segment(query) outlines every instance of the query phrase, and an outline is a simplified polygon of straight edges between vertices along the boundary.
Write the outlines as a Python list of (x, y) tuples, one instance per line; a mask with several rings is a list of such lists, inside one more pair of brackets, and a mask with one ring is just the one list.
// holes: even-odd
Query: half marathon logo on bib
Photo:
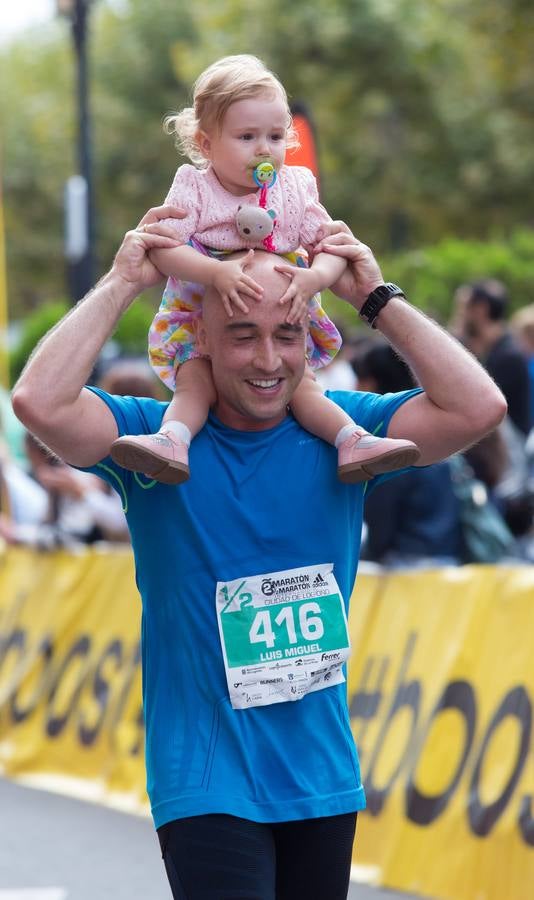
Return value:
[(234, 708), (245, 708), (300, 699), (308, 693), (346, 681), (342, 668), (351, 652), (344, 603), (333, 572), (333, 563), (244, 577), (228, 582), (217, 582), (216, 606), (222, 650), (231, 702)]

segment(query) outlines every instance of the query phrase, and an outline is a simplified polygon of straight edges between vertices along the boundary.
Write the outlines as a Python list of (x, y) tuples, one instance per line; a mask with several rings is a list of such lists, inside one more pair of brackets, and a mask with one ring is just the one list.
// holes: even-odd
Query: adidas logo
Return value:
[(314, 581), (313, 582), (312, 587), (324, 586), (326, 583), (325, 579), (322, 577), (320, 573), (318, 573)]

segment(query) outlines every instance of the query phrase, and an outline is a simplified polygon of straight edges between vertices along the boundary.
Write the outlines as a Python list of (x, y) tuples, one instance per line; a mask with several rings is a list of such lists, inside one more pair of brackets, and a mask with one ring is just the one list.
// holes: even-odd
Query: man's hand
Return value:
[(275, 270), (287, 276), (290, 280), (289, 286), (279, 301), (280, 306), (291, 301), (291, 305), (286, 320), (290, 324), (302, 323), (307, 316), (309, 300), (319, 291), (320, 287), (317, 276), (311, 269), (304, 269), (288, 264), (275, 265)]
[(223, 260), (214, 267), (213, 286), (220, 295), (226, 312), (229, 317), (233, 316), (232, 304), (245, 313), (249, 312), (247, 305), (240, 295), (246, 295), (259, 302), (263, 295), (263, 288), (244, 271), (253, 258), (254, 252), (251, 248), (244, 257), (229, 261)]
[(180, 244), (172, 227), (161, 224), (161, 220), (171, 218), (182, 218), (186, 217), (186, 212), (176, 207), (170, 206), (163, 206), (150, 209), (143, 217), (136, 229), (127, 233), (117, 253), (111, 270), (136, 291), (136, 295), (144, 290), (157, 284), (163, 277), (161, 273), (151, 261), (149, 257), (149, 251), (158, 248), (174, 248)]
[(314, 253), (325, 252), (345, 258), (347, 262), (347, 268), (340, 278), (331, 288), (336, 295), (350, 303), (359, 311), (369, 295), (375, 288), (385, 283), (378, 264), (370, 248), (355, 238), (346, 224), (338, 221), (330, 223), (322, 227), (321, 231), (324, 236), (314, 248)]

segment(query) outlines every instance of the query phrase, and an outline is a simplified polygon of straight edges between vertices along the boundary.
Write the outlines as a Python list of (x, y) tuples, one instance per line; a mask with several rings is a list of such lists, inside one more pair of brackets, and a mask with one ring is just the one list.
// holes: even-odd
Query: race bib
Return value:
[(217, 582), (216, 610), (230, 699), (233, 708), (240, 709), (300, 699), (307, 694), (345, 681), (342, 667), (350, 655), (350, 643), (343, 600), (333, 572), (333, 563), (318, 565), (246, 577), (227, 582)]

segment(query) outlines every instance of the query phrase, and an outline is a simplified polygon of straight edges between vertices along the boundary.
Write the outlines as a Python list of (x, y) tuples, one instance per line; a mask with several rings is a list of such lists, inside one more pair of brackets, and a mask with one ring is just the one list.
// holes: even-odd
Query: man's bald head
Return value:
[[(275, 267), (286, 261), (275, 255), (262, 250), (256, 250), (244, 270), (246, 274), (252, 278), (263, 288), (264, 292), (260, 303), (275, 307), (288, 286), (288, 277), (276, 271)], [(206, 290), (203, 300), (203, 319), (208, 325), (212, 316), (226, 315), (219, 294), (215, 287), (209, 286)], [(243, 295), (243, 299), (252, 314), (258, 302), (250, 297)], [(240, 251), (227, 256), (228, 260), (242, 259), (246, 255), (246, 251)], [(240, 311), (234, 308), (234, 315), (247, 316)], [(289, 302), (285, 307), (286, 315), (290, 305)], [(221, 264), (225, 265), (225, 260), (221, 260)]]

